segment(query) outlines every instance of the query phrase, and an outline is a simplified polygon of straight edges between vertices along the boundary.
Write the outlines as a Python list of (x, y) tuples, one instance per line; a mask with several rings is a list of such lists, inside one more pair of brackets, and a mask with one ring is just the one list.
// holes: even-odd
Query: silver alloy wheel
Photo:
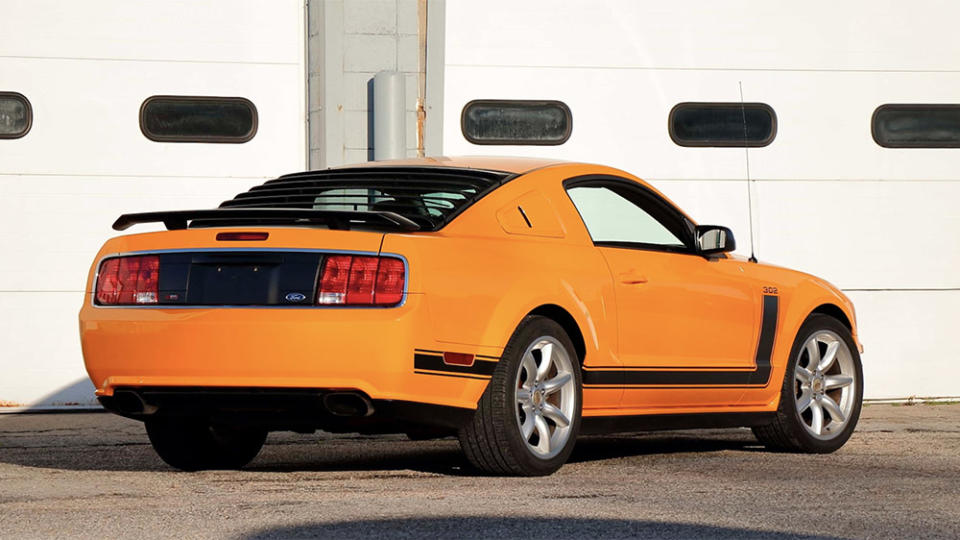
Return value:
[(516, 376), (516, 417), (521, 436), (530, 451), (539, 458), (549, 459), (559, 454), (565, 447), (571, 434), (577, 399), (573, 367), (569, 353), (558, 340), (550, 336), (544, 336), (534, 340), (523, 354)]
[(818, 439), (829, 440), (839, 435), (848, 423), (857, 398), (856, 385), (860, 383), (856, 379), (856, 370), (851, 353), (845, 341), (833, 331), (823, 330), (817, 332), (808, 338), (798, 356), (795, 371), (795, 388), (796, 404), (802, 423), (809, 434)]

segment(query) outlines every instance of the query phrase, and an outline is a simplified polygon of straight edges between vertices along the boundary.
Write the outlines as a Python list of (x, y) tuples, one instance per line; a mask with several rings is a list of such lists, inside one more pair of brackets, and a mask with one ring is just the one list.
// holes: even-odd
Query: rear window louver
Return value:
[(220, 209), (297, 209), (321, 211), (328, 213), (393, 213), (416, 223), (420, 230), (438, 230), (470, 205), (509, 179), (511, 174), (499, 171), (435, 167), (365, 167), (305, 172), (286, 175), (252, 188), (221, 204)]

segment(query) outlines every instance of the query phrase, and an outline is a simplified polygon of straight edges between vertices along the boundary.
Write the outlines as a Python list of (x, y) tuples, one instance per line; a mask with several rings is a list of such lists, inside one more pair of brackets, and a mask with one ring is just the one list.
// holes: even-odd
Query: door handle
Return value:
[(631, 285), (640, 284), (644, 284), (648, 282), (648, 280), (646, 276), (636, 271), (629, 271), (624, 273), (620, 274), (620, 279), (621, 283)]

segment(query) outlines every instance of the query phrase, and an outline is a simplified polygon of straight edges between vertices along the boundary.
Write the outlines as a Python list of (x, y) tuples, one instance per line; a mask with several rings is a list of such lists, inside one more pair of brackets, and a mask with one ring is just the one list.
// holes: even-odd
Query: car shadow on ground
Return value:
[[(414, 442), (402, 439), (381, 442), (374, 439), (365, 439), (367, 444), (359, 440), (346, 449), (341, 441), (339, 451), (327, 452), (323, 449), (323, 443), (307, 452), (299, 452), (283, 449), (281, 445), (272, 445), (245, 470), (269, 472), (370, 471), (386, 471), (407, 470), (455, 476), (479, 476), (484, 475), (469, 465), (454, 437), (439, 440)], [(751, 436), (731, 431), (727, 436), (698, 437), (690, 433), (648, 433), (629, 435), (584, 437), (578, 440), (569, 463), (592, 462), (649, 455), (730, 451), (755, 451), (764, 449)]]
[(691, 538), (782, 539), (791, 538), (824, 539), (836, 537), (802, 535), (774, 531), (671, 522), (661, 522), (644, 520), (604, 519), (513, 517), (464, 516), (458, 517), (380, 519), (320, 523), (265, 529), (243, 536), (244, 540), (315, 538), (336, 538), (340, 539), (389, 537), (394, 538), (590, 538)]
[[(260, 455), (243, 470), (253, 472), (279, 472), (394, 471), (407, 470), (444, 475), (471, 476), (482, 474), (470, 466), (463, 455), (455, 438), (412, 442), (401, 436), (349, 436), (325, 437), (305, 435), (272, 434)], [(145, 437), (127, 435), (123, 440), (111, 441), (108, 433), (94, 441), (71, 442), (58, 439), (54, 432), (41, 439), (32, 439), (30, 445), (0, 444), (0, 462), (30, 467), (70, 470), (127, 471), (157, 471), (172, 470), (156, 456)], [(754, 451), (762, 448), (753, 437), (741, 430), (714, 431), (700, 435), (695, 432), (665, 432), (584, 437), (579, 440), (569, 461), (573, 463), (599, 461), (649, 455), (730, 451)]]
[(767, 451), (750, 433), (739, 430), (712, 430), (701, 434), (695, 431), (673, 432), (652, 432), (585, 437), (578, 440), (570, 462), (595, 461), (645, 455), (731, 451)]

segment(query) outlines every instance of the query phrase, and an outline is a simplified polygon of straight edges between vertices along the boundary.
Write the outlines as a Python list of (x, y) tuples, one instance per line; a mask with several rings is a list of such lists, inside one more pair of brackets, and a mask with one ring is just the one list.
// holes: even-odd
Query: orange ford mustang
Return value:
[(604, 166), (508, 158), (461, 158), (386, 162), (286, 175), (240, 194), (215, 209), (127, 214), (113, 225), (120, 231), (138, 223), (163, 222), (169, 231), (119, 236), (106, 242), (91, 269), (80, 317), (84, 361), (102, 404), (113, 412), (144, 421), (153, 447), (168, 464), (186, 470), (242, 467), (256, 456), (269, 430), (399, 432), (415, 438), (456, 434), (470, 463), (493, 474), (548, 475), (566, 462), (579, 434), (646, 429), (749, 426), (766, 446), (802, 452), (832, 452), (847, 442), (859, 417), (863, 386), (853, 305), (840, 291), (817, 277), (732, 256), (734, 237), (725, 227), (699, 225), (649, 185), (628, 173)]

